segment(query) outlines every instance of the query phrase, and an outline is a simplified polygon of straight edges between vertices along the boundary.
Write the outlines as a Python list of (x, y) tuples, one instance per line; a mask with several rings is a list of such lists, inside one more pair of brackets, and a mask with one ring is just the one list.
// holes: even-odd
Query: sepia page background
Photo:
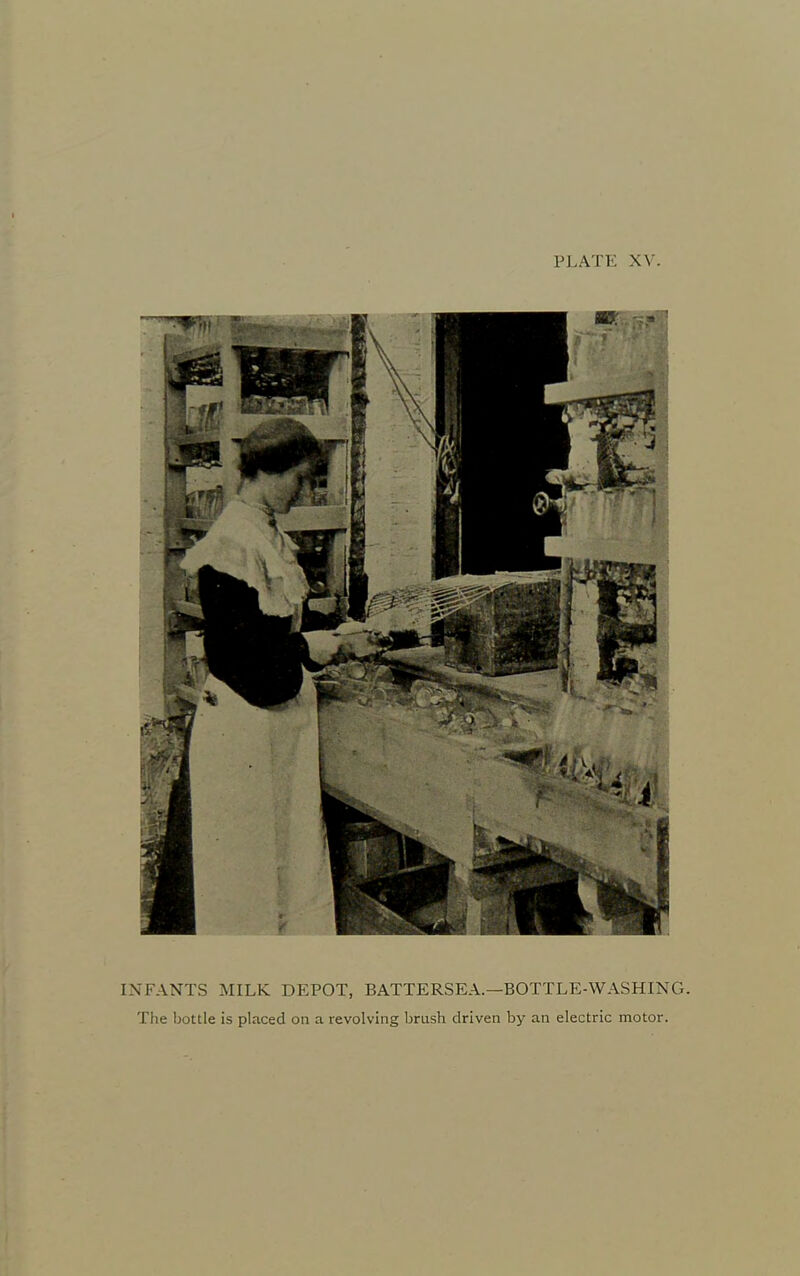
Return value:
[[(794, 1250), (796, 982), (795, 676), (788, 637), (797, 584), (793, 515), (796, 238), (796, 18), (783, 3), (450, 3), (79, 3), (35, 0), (10, 8), (14, 415), (8, 560), (13, 568), (4, 656), (9, 1245), (13, 1276), (210, 1273), (579, 1273), (790, 1272)], [(146, 937), (138, 935), (139, 319), (141, 315), (553, 310), (667, 308), (670, 318), (671, 936), (662, 938), (463, 938), (450, 945), (393, 938), (298, 939)], [(387, 1027), (317, 1025), (338, 1006), (285, 1001), (311, 1017), (309, 1026), (140, 1025), (124, 981), (350, 982), (356, 1009), (432, 1011), (433, 1004), (363, 1001), (364, 981), (679, 981), (683, 994), (610, 1008), (664, 1012), (658, 1025), (557, 1023), (558, 1012), (599, 1008), (551, 994), (509, 999), (524, 1024)], [(555, 269), (555, 253), (655, 253), (650, 269)], [(220, 1011), (214, 995), (189, 1010)]]

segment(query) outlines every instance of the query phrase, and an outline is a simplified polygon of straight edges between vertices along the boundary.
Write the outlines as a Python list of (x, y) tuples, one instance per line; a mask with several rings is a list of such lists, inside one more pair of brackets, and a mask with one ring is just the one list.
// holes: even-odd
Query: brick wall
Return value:
[[(366, 494), (366, 565), (370, 594), (431, 579), (432, 572), (435, 487), (435, 462), (434, 453), (414, 429), (372, 341), (368, 339), (367, 352)], [(367, 318), (376, 336), (431, 421), (434, 417), (433, 318), (429, 314), (372, 315)]]

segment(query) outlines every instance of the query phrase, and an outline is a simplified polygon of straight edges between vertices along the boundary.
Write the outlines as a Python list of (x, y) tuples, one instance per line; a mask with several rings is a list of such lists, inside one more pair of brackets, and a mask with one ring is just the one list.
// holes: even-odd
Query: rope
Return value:
[[(398, 397), (416, 432), (434, 452), (444, 497), (455, 507), (460, 504), (460, 457), (455, 440), (446, 434), (437, 437), (437, 430), (376, 336), (367, 319), (366, 330), (391, 380)], [(420, 427), (411, 410), (405, 396), (408, 398), (430, 431), (430, 438)]]

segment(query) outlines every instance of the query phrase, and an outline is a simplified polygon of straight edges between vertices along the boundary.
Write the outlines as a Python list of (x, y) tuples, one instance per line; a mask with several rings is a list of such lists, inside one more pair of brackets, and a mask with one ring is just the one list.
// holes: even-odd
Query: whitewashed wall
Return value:
[[(371, 340), (367, 341), (367, 361), (366, 496), (366, 564), (370, 594), (430, 580), (432, 574), (435, 491), (435, 456), (413, 427)], [(434, 417), (433, 317), (429, 314), (371, 315), (367, 316), (376, 336), (431, 421)]]

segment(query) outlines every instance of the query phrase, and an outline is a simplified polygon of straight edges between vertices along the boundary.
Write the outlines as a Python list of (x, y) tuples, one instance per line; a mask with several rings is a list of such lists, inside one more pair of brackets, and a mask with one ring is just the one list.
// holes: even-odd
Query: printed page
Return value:
[[(7, 1267), (13, 1275), (793, 1271), (797, 925), (791, 744), (798, 715), (791, 631), (796, 537), (791, 532), (797, 22), (788, 4), (12, 4), (9, 25), (12, 428), (7, 632), (3, 658)], [(385, 632), (450, 626), (450, 665), (428, 672), (397, 657), (383, 686), (358, 652), (318, 681), (319, 715), (293, 698), (292, 719), (205, 681), (202, 609), (179, 561), (234, 504), (290, 572), (296, 544), (324, 625), (349, 579), (351, 616), (378, 625), (377, 597), (393, 612)], [(299, 888), (320, 911), (304, 934), (278, 896), (270, 926), (249, 923), (261, 861), (246, 860), (276, 810), (274, 853), (321, 851), (307, 796), (318, 782), (307, 731), (319, 730), (325, 802), (350, 806), (345, 833), (328, 822), (331, 852), (346, 858), (353, 880), (414, 881), (414, 896), (348, 887), (347, 926), (327, 929), (304, 866)], [(546, 670), (477, 672), (465, 604), (494, 616), (502, 594), (468, 592), (495, 570), (557, 573)], [(212, 846), (208, 922), (147, 934), (172, 785), (191, 716), (203, 749), (193, 792), (196, 885)], [(256, 468), (240, 490), (236, 466), (249, 419), (296, 418), (325, 443), (326, 466), (292, 490)], [(657, 682), (659, 715), (599, 756), (578, 747), (587, 714), (612, 710), (631, 732)], [(251, 735), (270, 713), (268, 792), (244, 776), (268, 747)], [(549, 713), (560, 695), (560, 756), (549, 717), (538, 737), (538, 686)], [(620, 544), (640, 538), (639, 573), (619, 574)], [(290, 580), (277, 607), (282, 643), (295, 624)], [(239, 876), (213, 860), (213, 847), (243, 845)], [(652, 536), (637, 533), (654, 482), (659, 520)], [(262, 356), (258, 332), (303, 359)], [(560, 553), (573, 564), (565, 621)], [(581, 666), (580, 632), (605, 665)]]

